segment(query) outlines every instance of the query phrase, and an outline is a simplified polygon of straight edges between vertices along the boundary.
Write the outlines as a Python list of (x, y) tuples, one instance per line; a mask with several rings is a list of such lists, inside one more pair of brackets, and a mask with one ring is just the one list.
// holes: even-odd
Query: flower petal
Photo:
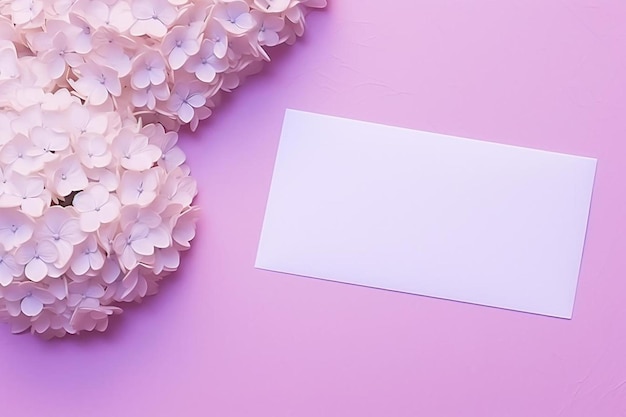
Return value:
[(99, 228), (100, 224), (98, 213), (94, 211), (89, 211), (91, 212), (86, 212), (81, 214), (80, 219), (80, 226), (83, 231), (89, 233), (94, 232)]
[(45, 240), (39, 242), (37, 246), (37, 255), (43, 262), (47, 263), (51, 263), (55, 261), (58, 257), (57, 247), (50, 241)]
[(78, 255), (73, 258), (71, 265), (71, 269), (75, 274), (79, 275), (83, 275), (90, 269), (89, 257), (83, 253), (79, 253)]
[(148, 238), (145, 238), (132, 241), (130, 245), (134, 252), (140, 255), (147, 256), (151, 256), (154, 252), (154, 244)]
[(47, 275), (48, 270), (47, 266), (44, 261), (38, 258), (34, 258), (26, 265), (25, 270), (25, 274), (27, 278), (34, 282), (39, 282), (44, 279)]
[(27, 316), (32, 317), (37, 316), (43, 309), (43, 303), (35, 297), (29, 296), (22, 299), (21, 304), (21, 309), (23, 313)]

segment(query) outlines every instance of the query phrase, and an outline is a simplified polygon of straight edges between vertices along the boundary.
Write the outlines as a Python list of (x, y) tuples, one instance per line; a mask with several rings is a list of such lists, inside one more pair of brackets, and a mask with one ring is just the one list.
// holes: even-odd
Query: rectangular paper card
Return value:
[(285, 116), (256, 262), (257, 268), (311, 277), (571, 319), (582, 255), (596, 165), (595, 159), (462, 138), (291, 110)]

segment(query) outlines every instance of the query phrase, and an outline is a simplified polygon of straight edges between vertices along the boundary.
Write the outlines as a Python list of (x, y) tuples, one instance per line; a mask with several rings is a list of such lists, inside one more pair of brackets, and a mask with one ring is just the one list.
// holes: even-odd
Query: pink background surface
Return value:
[[(333, 0), (327, 11), (310, 15), (308, 35), (293, 49), (274, 51), (275, 61), (233, 95), (195, 135), (183, 134), (182, 143), (201, 191), (196, 203), (204, 208), (198, 236), (180, 271), (167, 281), (157, 296), (115, 318), (107, 334), (47, 342), (28, 335), (16, 337), (1, 327), (0, 397), (1, 415), (30, 416), (533, 416), (626, 416), (626, 190), (623, 183), (626, 176), (626, 2), (590, 0), (461, 1), (457, 0)], [(570, 321), (255, 270), (253, 266), (284, 109), (288, 107), (437, 132), (595, 157), (600, 159), (574, 318)]]

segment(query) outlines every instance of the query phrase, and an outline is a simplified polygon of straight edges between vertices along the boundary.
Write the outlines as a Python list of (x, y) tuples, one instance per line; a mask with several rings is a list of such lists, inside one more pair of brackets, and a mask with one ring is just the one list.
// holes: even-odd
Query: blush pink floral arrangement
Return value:
[(109, 316), (122, 312), (121, 303), (137, 301), (156, 292), (159, 280), (179, 267), (181, 251), (189, 249), (199, 212), (191, 203), (198, 190), (177, 144), (177, 128), (187, 124), (195, 131), (199, 121), (210, 116), (219, 94), (235, 89), (245, 77), (258, 71), (262, 62), (270, 59), (265, 48), (293, 42), (303, 34), (307, 10), (326, 6), (326, 0), (0, 0), (0, 149), (0, 319), (9, 323), (14, 334), (29, 330), (48, 338), (107, 328)]

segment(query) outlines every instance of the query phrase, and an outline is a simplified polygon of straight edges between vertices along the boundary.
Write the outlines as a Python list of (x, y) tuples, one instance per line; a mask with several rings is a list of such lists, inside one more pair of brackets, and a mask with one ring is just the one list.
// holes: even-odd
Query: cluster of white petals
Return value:
[(15, 334), (27, 330), (50, 338), (107, 328), (109, 316), (121, 312), (120, 303), (137, 301), (156, 292), (159, 280), (179, 267), (181, 251), (188, 249), (194, 236), (198, 210), (191, 203), (198, 190), (177, 143), (177, 128), (187, 123), (194, 130), (199, 121), (209, 116), (217, 94), (237, 87), (243, 78), (259, 69), (258, 64), (269, 59), (264, 47), (293, 42), (304, 31), (304, 16), (309, 7), (325, 7), (325, 0), (0, 0), (0, 233), (0, 320), (8, 322)]
[(19, 76), (0, 79), (0, 88), (14, 93), (0, 96), (3, 111), (0, 116), (0, 318), (9, 322), (14, 333), (29, 329), (46, 336), (61, 336), (87, 330), (106, 330), (109, 316), (122, 311), (116, 303), (137, 301), (156, 290), (158, 280), (179, 266), (180, 252), (187, 249), (195, 234), (196, 208), (191, 205), (196, 192), (196, 181), (190, 177), (184, 154), (176, 145), (177, 132), (168, 132), (159, 124), (143, 125), (134, 118), (122, 118), (120, 114), (87, 104), (64, 88), (48, 93), (36, 83), (38, 67), (36, 58), (22, 57), (14, 60)]
[[(169, 130), (176, 130), (187, 123), (195, 131), (199, 121), (210, 116), (219, 94), (235, 89), (245, 77), (258, 71), (262, 62), (270, 59), (265, 48), (284, 43), (291, 44), (304, 33), (306, 12), (311, 8), (320, 8), (326, 6), (326, 0), (24, 0), (0, 1), (0, 36), (17, 44), (19, 52), (26, 49), (45, 65), (40, 76), (62, 87), (70, 88), (89, 105), (113, 108), (123, 116), (136, 115), (146, 122), (161, 122)], [(10, 76), (12, 70), (9, 66), (0, 70)]]

